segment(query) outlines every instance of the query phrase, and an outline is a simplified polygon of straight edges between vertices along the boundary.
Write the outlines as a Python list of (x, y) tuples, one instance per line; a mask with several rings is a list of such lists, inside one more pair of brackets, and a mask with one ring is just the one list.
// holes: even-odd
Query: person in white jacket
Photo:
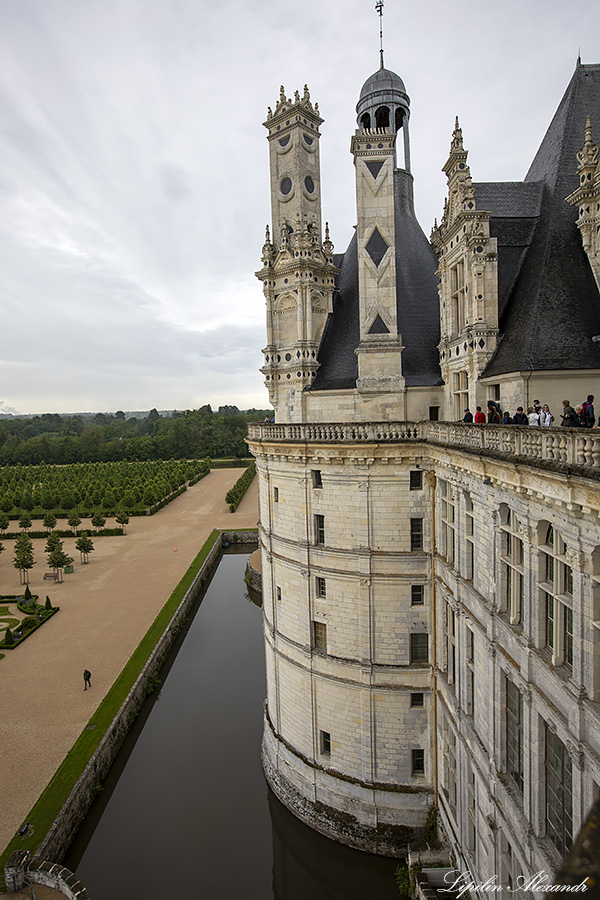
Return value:
[(540, 425), (543, 426), (549, 427), (553, 424), (554, 420), (552, 413), (550, 412), (548, 404), (544, 404), (541, 410), (539, 415), (540, 421)]

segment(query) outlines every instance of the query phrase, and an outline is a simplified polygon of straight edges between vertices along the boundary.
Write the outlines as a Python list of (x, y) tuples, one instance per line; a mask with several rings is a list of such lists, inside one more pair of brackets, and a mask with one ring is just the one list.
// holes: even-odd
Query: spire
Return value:
[(380, 18), (380, 69), (384, 69), (383, 35), (382, 27), (383, 9), (384, 4), (383, 0), (376, 0), (375, 8)]

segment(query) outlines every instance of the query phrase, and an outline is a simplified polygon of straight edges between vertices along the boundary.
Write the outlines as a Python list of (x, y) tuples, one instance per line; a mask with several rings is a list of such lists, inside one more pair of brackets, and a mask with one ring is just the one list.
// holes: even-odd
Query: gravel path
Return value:
[[(253, 482), (235, 514), (231, 514), (223, 498), (242, 472), (238, 469), (216, 469), (153, 517), (132, 517), (124, 537), (98, 537), (88, 565), (81, 565), (72, 539), (65, 539), (64, 550), (75, 559), (74, 574), (65, 576), (62, 585), (42, 580), (46, 567), (43, 540), (34, 540), (36, 564), (30, 572), (30, 589), (43, 603), (46, 594), (61, 611), (0, 662), (0, 853), (6, 847), (47, 784), (214, 527), (237, 529), (256, 527), (258, 516), (257, 478)], [(19, 575), (12, 565), (13, 541), (4, 540), (5, 551), (0, 558), (0, 594), (19, 594)], [(91, 670), (91, 690), (83, 692), (83, 668)]]

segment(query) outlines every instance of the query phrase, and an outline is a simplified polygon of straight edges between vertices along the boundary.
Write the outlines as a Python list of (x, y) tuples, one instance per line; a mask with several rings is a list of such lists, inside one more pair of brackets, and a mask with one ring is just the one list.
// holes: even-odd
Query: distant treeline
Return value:
[(100, 462), (205, 458), (231, 458), (248, 456), (245, 442), (248, 422), (264, 420), (272, 411), (253, 409), (241, 411), (235, 406), (223, 406), (215, 413), (208, 404), (196, 410), (176, 411), (162, 416), (155, 408), (144, 417), (126, 417), (122, 411), (114, 414), (98, 413), (92, 416), (46, 414), (30, 417), (0, 417), (0, 465), (37, 465), (44, 463), (61, 465), (79, 462)]

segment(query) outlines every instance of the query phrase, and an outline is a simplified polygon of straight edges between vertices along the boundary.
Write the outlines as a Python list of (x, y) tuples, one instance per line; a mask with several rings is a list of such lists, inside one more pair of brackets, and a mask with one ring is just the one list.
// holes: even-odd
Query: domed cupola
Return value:
[(383, 67), (383, 59), (382, 64), (378, 71), (369, 77), (365, 82), (361, 90), (359, 100), (356, 107), (358, 128), (364, 132), (372, 132), (382, 129), (389, 129), (396, 133), (402, 129), (404, 133), (405, 169), (410, 172), (410, 161), (408, 139), (408, 122), (410, 111), (410, 101), (403, 81), (396, 73)]

